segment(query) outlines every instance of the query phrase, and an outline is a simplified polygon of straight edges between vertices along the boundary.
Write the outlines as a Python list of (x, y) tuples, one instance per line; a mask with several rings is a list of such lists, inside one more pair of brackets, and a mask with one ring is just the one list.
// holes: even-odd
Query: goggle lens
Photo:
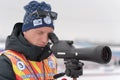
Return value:
[(52, 12), (38, 10), (36, 11), (35, 11), (31, 14), (34, 15), (32, 14), (37, 14), (39, 16), (37, 17), (43, 18), (47, 16), (51, 16), (49, 17), (53, 20), (56, 20), (57, 18), (57, 13), (55, 12), (53, 12), (51, 11)]

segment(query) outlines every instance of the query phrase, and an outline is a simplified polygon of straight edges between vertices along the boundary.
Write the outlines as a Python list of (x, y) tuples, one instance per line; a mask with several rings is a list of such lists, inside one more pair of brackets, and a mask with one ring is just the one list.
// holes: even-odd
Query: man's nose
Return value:
[(48, 34), (47, 36), (43, 36), (42, 41), (45, 45), (46, 44), (48, 43)]

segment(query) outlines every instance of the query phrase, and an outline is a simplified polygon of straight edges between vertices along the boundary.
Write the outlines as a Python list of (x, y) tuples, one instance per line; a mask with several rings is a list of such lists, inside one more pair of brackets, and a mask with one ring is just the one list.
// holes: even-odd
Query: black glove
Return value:
[(66, 69), (65, 73), (68, 77), (75, 78), (76, 78), (83, 74), (82, 72), (84, 71), (82, 71), (83, 69), (82, 70), (83, 63), (79, 62), (79, 60), (73, 59), (69, 59), (71, 60), (67, 60), (65, 63)]

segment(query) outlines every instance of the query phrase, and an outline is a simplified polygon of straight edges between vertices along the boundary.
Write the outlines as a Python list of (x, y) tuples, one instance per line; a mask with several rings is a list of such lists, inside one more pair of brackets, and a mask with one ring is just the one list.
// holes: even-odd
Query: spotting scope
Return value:
[(51, 49), (56, 57), (58, 58), (69, 59), (83, 60), (87, 61), (91, 61), (99, 63), (102, 63), (100, 64), (105, 63), (105, 64), (109, 62), (110, 62), (112, 55), (112, 53), (110, 47), (106, 46), (98, 46), (100, 45), (91, 47), (79, 48), (75, 48), (73, 45), (73, 41), (65, 40), (59, 40), (55, 33), (51, 33), (50, 32), (49, 37), (51, 40), (53, 44), (51, 48)]

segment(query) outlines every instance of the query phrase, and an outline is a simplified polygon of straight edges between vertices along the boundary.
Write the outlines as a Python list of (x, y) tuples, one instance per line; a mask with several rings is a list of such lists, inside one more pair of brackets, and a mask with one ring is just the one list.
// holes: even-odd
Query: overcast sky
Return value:
[[(58, 12), (58, 18), (55, 22), (55, 31), (61, 40), (62, 39), (86, 39), (96, 41), (109, 41), (120, 42), (120, 4), (120, 0), (43, 0), (51, 4), (52, 8), (52, 10)], [(0, 0), (0, 34), (1, 38), (4, 38), (11, 33), (13, 27), (16, 22), (22, 22), (24, 14), (25, 10), (24, 12), (23, 6), (27, 4), (30, 0)], [(39, 1), (43, 1), (41, 0), (36, 0)]]

